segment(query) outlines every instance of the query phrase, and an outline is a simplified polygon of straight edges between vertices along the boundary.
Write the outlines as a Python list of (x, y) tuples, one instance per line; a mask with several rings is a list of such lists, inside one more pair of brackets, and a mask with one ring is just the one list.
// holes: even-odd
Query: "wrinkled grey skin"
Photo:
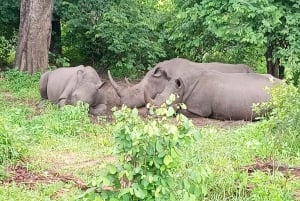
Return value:
[(188, 112), (204, 117), (208, 117), (221, 120), (245, 120), (250, 121), (254, 120), (257, 116), (262, 115), (265, 111), (260, 114), (257, 114), (252, 111), (252, 105), (255, 103), (259, 103), (268, 101), (270, 97), (265, 88), (266, 86), (271, 87), (276, 84), (280, 83), (280, 80), (270, 75), (263, 75), (252, 73), (239, 73), (229, 74), (212, 71), (203, 71), (195, 77), (192, 75), (187, 77), (174, 79), (170, 80), (170, 81), (163, 92), (159, 94), (153, 99), (145, 92), (145, 101), (157, 106), (158, 106), (165, 102), (172, 93), (178, 95), (175, 103), (185, 103), (187, 107)]
[(158, 63), (153, 69), (151, 69), (139, 83), (133, 86), (125, 88), (117, 85), (112, 78), (109, 72), (109, 77), (112, 84), (115, 89), (121, 100), (121, 103), (126, 105), (131, 108), (145, 106), (144, 91), (145, 91), (153, 98), (159, 93), (161, 93), (170, 79), (179, 77), (183, 77), (200, 73), (203, 70), (213, 70), (226, 73), (248, 73), (253, 72), (249, 66), (242, 64), (237, 64), (211, 63), (198, 63), (190, 61), (186, 59), (178, 58), (173, 59), (169, 60)]
[(121, 102), (120, 98), (117, 94), (115, 90), (109, 81), (103, 86), (103, 89), (105, 92), (107, 104), (107, 111), (110, 111), (113, 107), (117, 106), (121, 106)]
[(106, 114), (106, 99), (105, 90), (102, 89), (106, 82), (102, 82), (96, 71), (90, 66), (85, 67), (81, 65), (81, 66), (65, 68), (59, 68), (55, 70), (46, 72), (41, 76), (40, 81), (40, 94), (43, 99), (48, 99), (52, 102), (59, 105), (61, 107), (67, 104), (74, 105), (79, 101), (89, 104), (89, 112), (94, 115)]

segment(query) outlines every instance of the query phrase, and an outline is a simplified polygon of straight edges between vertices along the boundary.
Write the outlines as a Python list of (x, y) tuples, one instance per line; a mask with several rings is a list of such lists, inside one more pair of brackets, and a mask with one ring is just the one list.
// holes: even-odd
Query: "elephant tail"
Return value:
[(41, 96), (44, 99), (48, 99), (47, 91), (48, 79), (50, 71), (49, 71), (47, 72), (46, 72), (41, 76), (39, 84), (39, 88)]

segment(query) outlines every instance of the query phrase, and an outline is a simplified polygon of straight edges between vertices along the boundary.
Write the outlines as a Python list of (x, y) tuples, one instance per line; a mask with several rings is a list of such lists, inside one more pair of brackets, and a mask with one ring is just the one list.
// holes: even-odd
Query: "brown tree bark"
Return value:
[(30, 73), (36, 72), (38, 70), (45, 70), (48, 66), (48, 54), (50, 45), (51, 35), (51, 22), (53, 7), (53, 0), (21, 0), (20, 13), (20, 20), (18, 42), (15, 61), (15, 65), (19, 70), (23, 71), (27, 71)]

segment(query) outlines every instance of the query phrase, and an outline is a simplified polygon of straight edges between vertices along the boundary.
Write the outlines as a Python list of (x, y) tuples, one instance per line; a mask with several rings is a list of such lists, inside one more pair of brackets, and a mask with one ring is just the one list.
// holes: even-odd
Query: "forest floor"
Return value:
[[(104, 160), (112, 161), (117, 160), (111, 156), (106, 156), (103, 160), (96, 157), (92, 159), (82, 157), (81, 153), (69, 151), (67, 152), (58, 152), (54, 155), (48, 154), (45, 159), (52, 165), (45, 171), (33, 171), (25, 165), (32, 162), (36, 158), (29, 159), (25, 159), (17, 164), (6, 167), (6, 173), (8, 176), (4, 180), (0, 181), (0, 185), (7, 186), (12, 184), (23, 185), (30, 189), (35, 189), (38, 184), (50, 184), (60, 182), (70, 185), (74, 188), (85, 190), (89, 188), (89, 184), (84, 178), (80, 178), (72, 173), (74, 169), (92, 169), (96, 166), (100, 167)], [(259, 170), (268, 174), (276, 172), (280, 172), (288, 178), (296, 178), (296, 180), (300, 180), (300, 167), (292, 167), (276, 163), (276, 162), (271, 159), (257, 159), (251, 164), (241, 167), (241, 170), (251, 175), (255, 171)], [(208, 118), (198, 117), (190, 118), (196, 127), (209, 127), (211, 126), (222, 129), (228, 129), (238, 127), (247, 124), (252, 124), (252, 122), (242, 121), (222, 121)], [(51, 195), (51, 199), (55, 199), (60, 197), (64, 194), (68, 193), (69, 188), (62, 188)], [(1, 91), (2, 95), (6, 97), (6, 101), (11, 103), (15, 102), (14, 97), (9, 92)], [(27, 104), (32, 107), (36, 107), (38, 112), (37, 104), (35, 101), (27, 100)], [(124, 79), (116, 79), (116, 82), (121, 85), (125, 85)], [(300, 191), (296, 191), (295, 196), (296, 200), (300, 200)], [(147, 108), (143, 108), (138, 111), (144, 116)], [(93, 117), (92, 116), (91, 121), (98, 124)], [(138, 79), (131, 82), (134, 83), (138, 83)], [(248, 186), (249, 190), (251, 190), (252, 186)], [(103, 80), (107, 80), (105, 77)], [(46, 153), (49, 150), (45, 150)], [(43, 153), (39, 154), (43, 156)], [(39, 115), (37, 111), (37, 115)]]

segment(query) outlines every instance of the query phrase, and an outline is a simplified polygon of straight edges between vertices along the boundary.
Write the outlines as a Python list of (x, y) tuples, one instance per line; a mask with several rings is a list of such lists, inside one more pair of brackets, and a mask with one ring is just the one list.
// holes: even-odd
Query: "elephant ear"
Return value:
[(82, 81), (84, 77), (84, 71), (82, 70), (78, 70), (77, 73), (77, 84), (81, 82), (82, 82)]
[(161, 69), (159, 68), (160, 67), (156, 68), (152, 76), (158, 78), (158, 77), (162, 77), (168, 80), (170, 80), (170, 78), (168, 76), (166, 71)]

